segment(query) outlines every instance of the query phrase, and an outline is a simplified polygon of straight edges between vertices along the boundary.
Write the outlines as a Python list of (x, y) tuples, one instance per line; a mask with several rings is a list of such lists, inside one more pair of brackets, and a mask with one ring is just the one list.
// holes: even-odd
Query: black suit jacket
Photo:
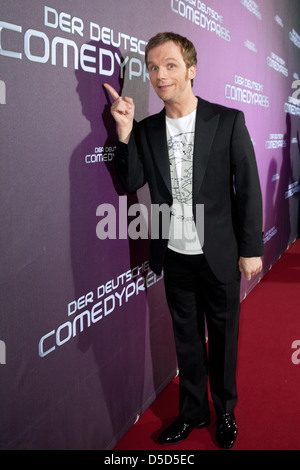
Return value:
[[(239, 278), (238, 260), (239, 256), (250, 257), (263, 255), (262, 228), (262, 200), (259, 179), (253, 146), (245, 124), (243, 112), (208, 102), (198, 98), (196, 121), (193, 166), (193, 212), (196, 220), (196, 204), (204, 204), (204, 240), (203, 251), (210, 266), (216, 277), (223, 283), (230, 283)], [(165, 108), (160, 113), (150, 116), (135, 125), (128, 145), (118, 143), (115, 161), (118, 174), (126, 192), (132, 193), (148, 182), (152, 204), (165, 204), (172, 205), (172, 196), (169, 159), (167, 145), (165, 117)], [(161, 272), (168, 240), (163, 238), (151, 239), (149, 265), (156, 274)]]

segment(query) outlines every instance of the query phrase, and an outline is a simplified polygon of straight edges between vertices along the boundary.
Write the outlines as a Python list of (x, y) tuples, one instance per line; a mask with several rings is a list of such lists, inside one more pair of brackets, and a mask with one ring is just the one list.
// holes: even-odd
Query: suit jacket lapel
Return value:
[(208, 162), (211, 148), (217, 128), (220, 116), (219, 114), (214, 114), (211, 105), (207, 102), (199, 98), (196, 118), (194, 150), (193, 165), (193, 201), (195, 202), (203, 181)]
[(151, 121), (149, 129), (149, 134), (151, 137), (151, 143), (153, 150), (153, 154), (158, 168), (165, 184), (171, 196), (172, 193), (171, 182), (169, 157), (167, 144), (167, 140), (165, 118), (165, 108), (157, 115), (155, 120)]
[[(193, 200), (195, 202), (202, 183), (209, 158), (211, 148), (218, 124), (220, 116), (215, 114), (209, 102), (203, 100), (198, 97), (198, 104), (196, 118), (194, 150), (193, 167)], [(149, 134), (154, 157), (158, 168), (165, 184), (171, 196), (172, 193), (169, 157), (167, 143), (165, 117), (165, 109), (163, 109), (155, 118), (149, 122)]]

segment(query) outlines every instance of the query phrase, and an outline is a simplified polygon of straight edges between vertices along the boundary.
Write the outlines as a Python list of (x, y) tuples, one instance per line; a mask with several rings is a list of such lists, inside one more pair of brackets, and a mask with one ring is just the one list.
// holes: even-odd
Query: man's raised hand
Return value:
[(110, 94), (114, 100), (114, 101), (111, 107), (111, 113), (117, 124), (118, 132), (118, 137), (120, 141), (127, 144), (128, 143), (133, 126), (134, 114), (135, 107), (132, 98), (126, 97), (122, 98), (112, 86), (106, 83), (105, 82), (104, 86)]

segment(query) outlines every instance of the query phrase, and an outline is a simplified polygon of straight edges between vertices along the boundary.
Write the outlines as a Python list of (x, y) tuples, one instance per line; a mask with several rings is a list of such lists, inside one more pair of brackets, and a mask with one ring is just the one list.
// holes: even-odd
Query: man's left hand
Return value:
[(250, 280), (253, 276), (261, 272), (262, 268), (262, 261), (260, 257), (253, 257), (249, 258), (245, 257), (240, 257), (239, 262), (239, 269), (241, 273), (243, 273), (246, 280)]

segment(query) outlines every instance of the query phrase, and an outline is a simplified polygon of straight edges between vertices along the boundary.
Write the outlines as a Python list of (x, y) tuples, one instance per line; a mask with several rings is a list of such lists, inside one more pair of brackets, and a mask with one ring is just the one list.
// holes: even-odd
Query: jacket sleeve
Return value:
[(129, 143), (125, 144), (121, 142), (118, 142), (115, 156), (115, 164), (118, 177), (124, 189), (128, 193), (134, 193), (145, 184), (144, 169), (141, 154), (138, 149), (138, 135), (136, 127), (135, 125), (131, 133)]
[(245, 257), (263, 256), (264, 251), (263, 237), (262, 230), (262, 197), (260, 184), (256, 160), (252, 142), (245, 124), (245, 120), (243, 112), (239, 111), (235, 119), (231, 141), (231, 161), (234, 178), (234, 182), (239, 233), (238, 235), (239, 245), (239, 255)]

